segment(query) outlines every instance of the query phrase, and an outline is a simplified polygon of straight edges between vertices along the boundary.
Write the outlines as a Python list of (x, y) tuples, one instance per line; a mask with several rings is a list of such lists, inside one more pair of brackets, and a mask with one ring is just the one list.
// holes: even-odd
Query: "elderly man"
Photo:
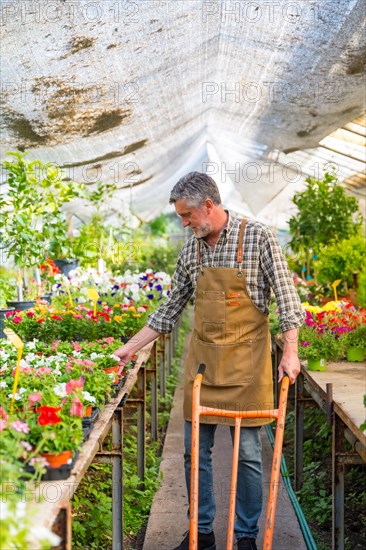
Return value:
[[(184, 227), (190, 227), (194, 234), (185, 244), (178, 258), (170, 296), (149, 318), (145, 327), (126, 344), (115, 352), (124, 364), (130, 360), (134, 353), (163, 333), (169, 334), (190, 298), (195, 297), (194, 327), (185, 365), (184, 391), (185, 445), (184, 461), (188, 496), (190, 488), (191, 444), (191, 403), (193, 382), (197, 367), (201, 362), (206, 365), (201, 392), (201, 404), (212, 407), (240, 410), (257, 410), (273, 408), (273, 398), (268, 309), (271, 287), (275, 293), (284, 340), (284, 349), (278, 375), (280, 381), (286, 372), (293, 384), (300, 370), (297, 350), (298, 328), (303, 322), (304, 314), (285, 259), (277, 239), (267, 227), (257, 221), (234, 218), (223, 208), (216, 182), (206, 174), (192, 172), (183, 177), (173, 188), (170, 198)], [(261, 419), (243, 419), (241, 428), (236, 505), (235, 533), (239, 550), (255, 550), (259, 518), (262, 506), (262, 472), (260, 426), (270, 421)], [(198, 536), (198, 550), (216, 550), (213, 526), (215, 511), (211, 455), (217, 423), (231, 423), (232, 419), (201, 416), (200, 441)], [(189, 532), (175, 550), (189, 550)]]

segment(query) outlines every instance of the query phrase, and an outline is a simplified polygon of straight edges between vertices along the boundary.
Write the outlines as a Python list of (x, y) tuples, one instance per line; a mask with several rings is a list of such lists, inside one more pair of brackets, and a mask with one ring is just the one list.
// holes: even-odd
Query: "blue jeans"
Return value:
[[(256, 538), (258, 531), (257, 523), (262, 509), (262, 465), (260, 431), (260, 427), (242, 427), (240, 435), (238, 475), (236, 502), (236, 517), (234, 530), (236, 538), (249, 537)], [(213, 484), (212, 461), (212, 450), (214, 443), (214, 437), (217, 425), (200, 423), (200, 438), (199, 489), (198, 530), (203, 533), (209, 533), (213, 531), (213, 524), (216, 508)], [(185, 451), (184, 458), (188, 501), (190, 493), (191, 451), (191, 422), (185, 420)], [(232, 441), (234, 436), (234, 428), (230, 426)], [(226, 493), (230, 494), (230, 486)]]

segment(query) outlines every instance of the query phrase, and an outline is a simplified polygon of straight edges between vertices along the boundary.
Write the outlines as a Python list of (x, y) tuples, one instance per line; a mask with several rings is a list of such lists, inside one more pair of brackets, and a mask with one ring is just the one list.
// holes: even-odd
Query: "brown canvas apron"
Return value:
[[(246, 220), (242, 220), (239, 237), (237, 256), (238, 267), (233, 268), (219, 267), (202, 267), (200, 259), (200, 241), (198, 241), (197, 260), (201, 270), (197, 280), (194, 328), (185, 364), (184, 399), (184, 418), (191, 421), (193, 381), (199, 364), (204, 363), (206, 368), (201, 387), (201, 405), (229, 410), (260, 410), (273, 408), (273, 396), (269, 325), (267, 316), (258, 310), (249, 296), (242, 267), (243, 249), (243, 239)], [(200, 418), (202, 423), (234, 425), (234, 419), (205, 416)], [(268, 424), (272, 420), (258, 419), (242, 419), (242, 426), (256, 426)]]

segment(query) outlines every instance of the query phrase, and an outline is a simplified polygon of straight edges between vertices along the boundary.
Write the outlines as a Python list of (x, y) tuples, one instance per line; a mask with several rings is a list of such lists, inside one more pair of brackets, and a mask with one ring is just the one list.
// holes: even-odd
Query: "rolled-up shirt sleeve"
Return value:
[(183, 253), (182, 251), (179, 257), (178, 257), (176, 269), (173, 275), (171, 283), (171, 291), (169, 296), (166, 301), (157, 308), (148, 318), (146, 325), (152, 329), (160, 333), (167, 333), (171, 332), (179, 318), (179, 317), (194, 291), (191, 280), (184, 265), (183, 257)]
[(275, 295), (278, 308), (280, 325), (283, 332), (299, 327), (303, 324), (305, 317), (305, 311), (303, 310), (299, 296), (296, 290), (294, 282), (285, 257), (277, 239), (268, 227), (263, 234), (264, 240), (261, 250), (261, 266)]

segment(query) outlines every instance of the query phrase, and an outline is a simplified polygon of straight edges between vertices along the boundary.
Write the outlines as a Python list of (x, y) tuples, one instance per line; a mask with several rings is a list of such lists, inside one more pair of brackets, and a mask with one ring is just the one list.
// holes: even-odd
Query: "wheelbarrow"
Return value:
[(232, 550), (233, 546), (236, 495), (239, 449), (241, 418), (270, 418), (277, 419), (275, 441), (272, 464), (270, 484), (264, 535), (263, 550), (271, 550), (273, 537), (276, 506), (279, 484), (280, 468), (289, 382), (289, 377), (285, 375), (281, 384), (279, 404), (278, 409), (240, 412), (200, 406), (200, 394), (202, 379), (206, 368), (205, 364), (200, 364), (193, 384), (192, 407), (192, 437), (191, 460), (190, 505), (190, 517), (189, 546), (190, 550), (197, 550), (198, 546), (198, 487), (199, 465), (199, 432), (200, 416), (208, 415), (235, 419), (235, 425), (233, 449), (231, 482), (227, 539), (226, 550)]

